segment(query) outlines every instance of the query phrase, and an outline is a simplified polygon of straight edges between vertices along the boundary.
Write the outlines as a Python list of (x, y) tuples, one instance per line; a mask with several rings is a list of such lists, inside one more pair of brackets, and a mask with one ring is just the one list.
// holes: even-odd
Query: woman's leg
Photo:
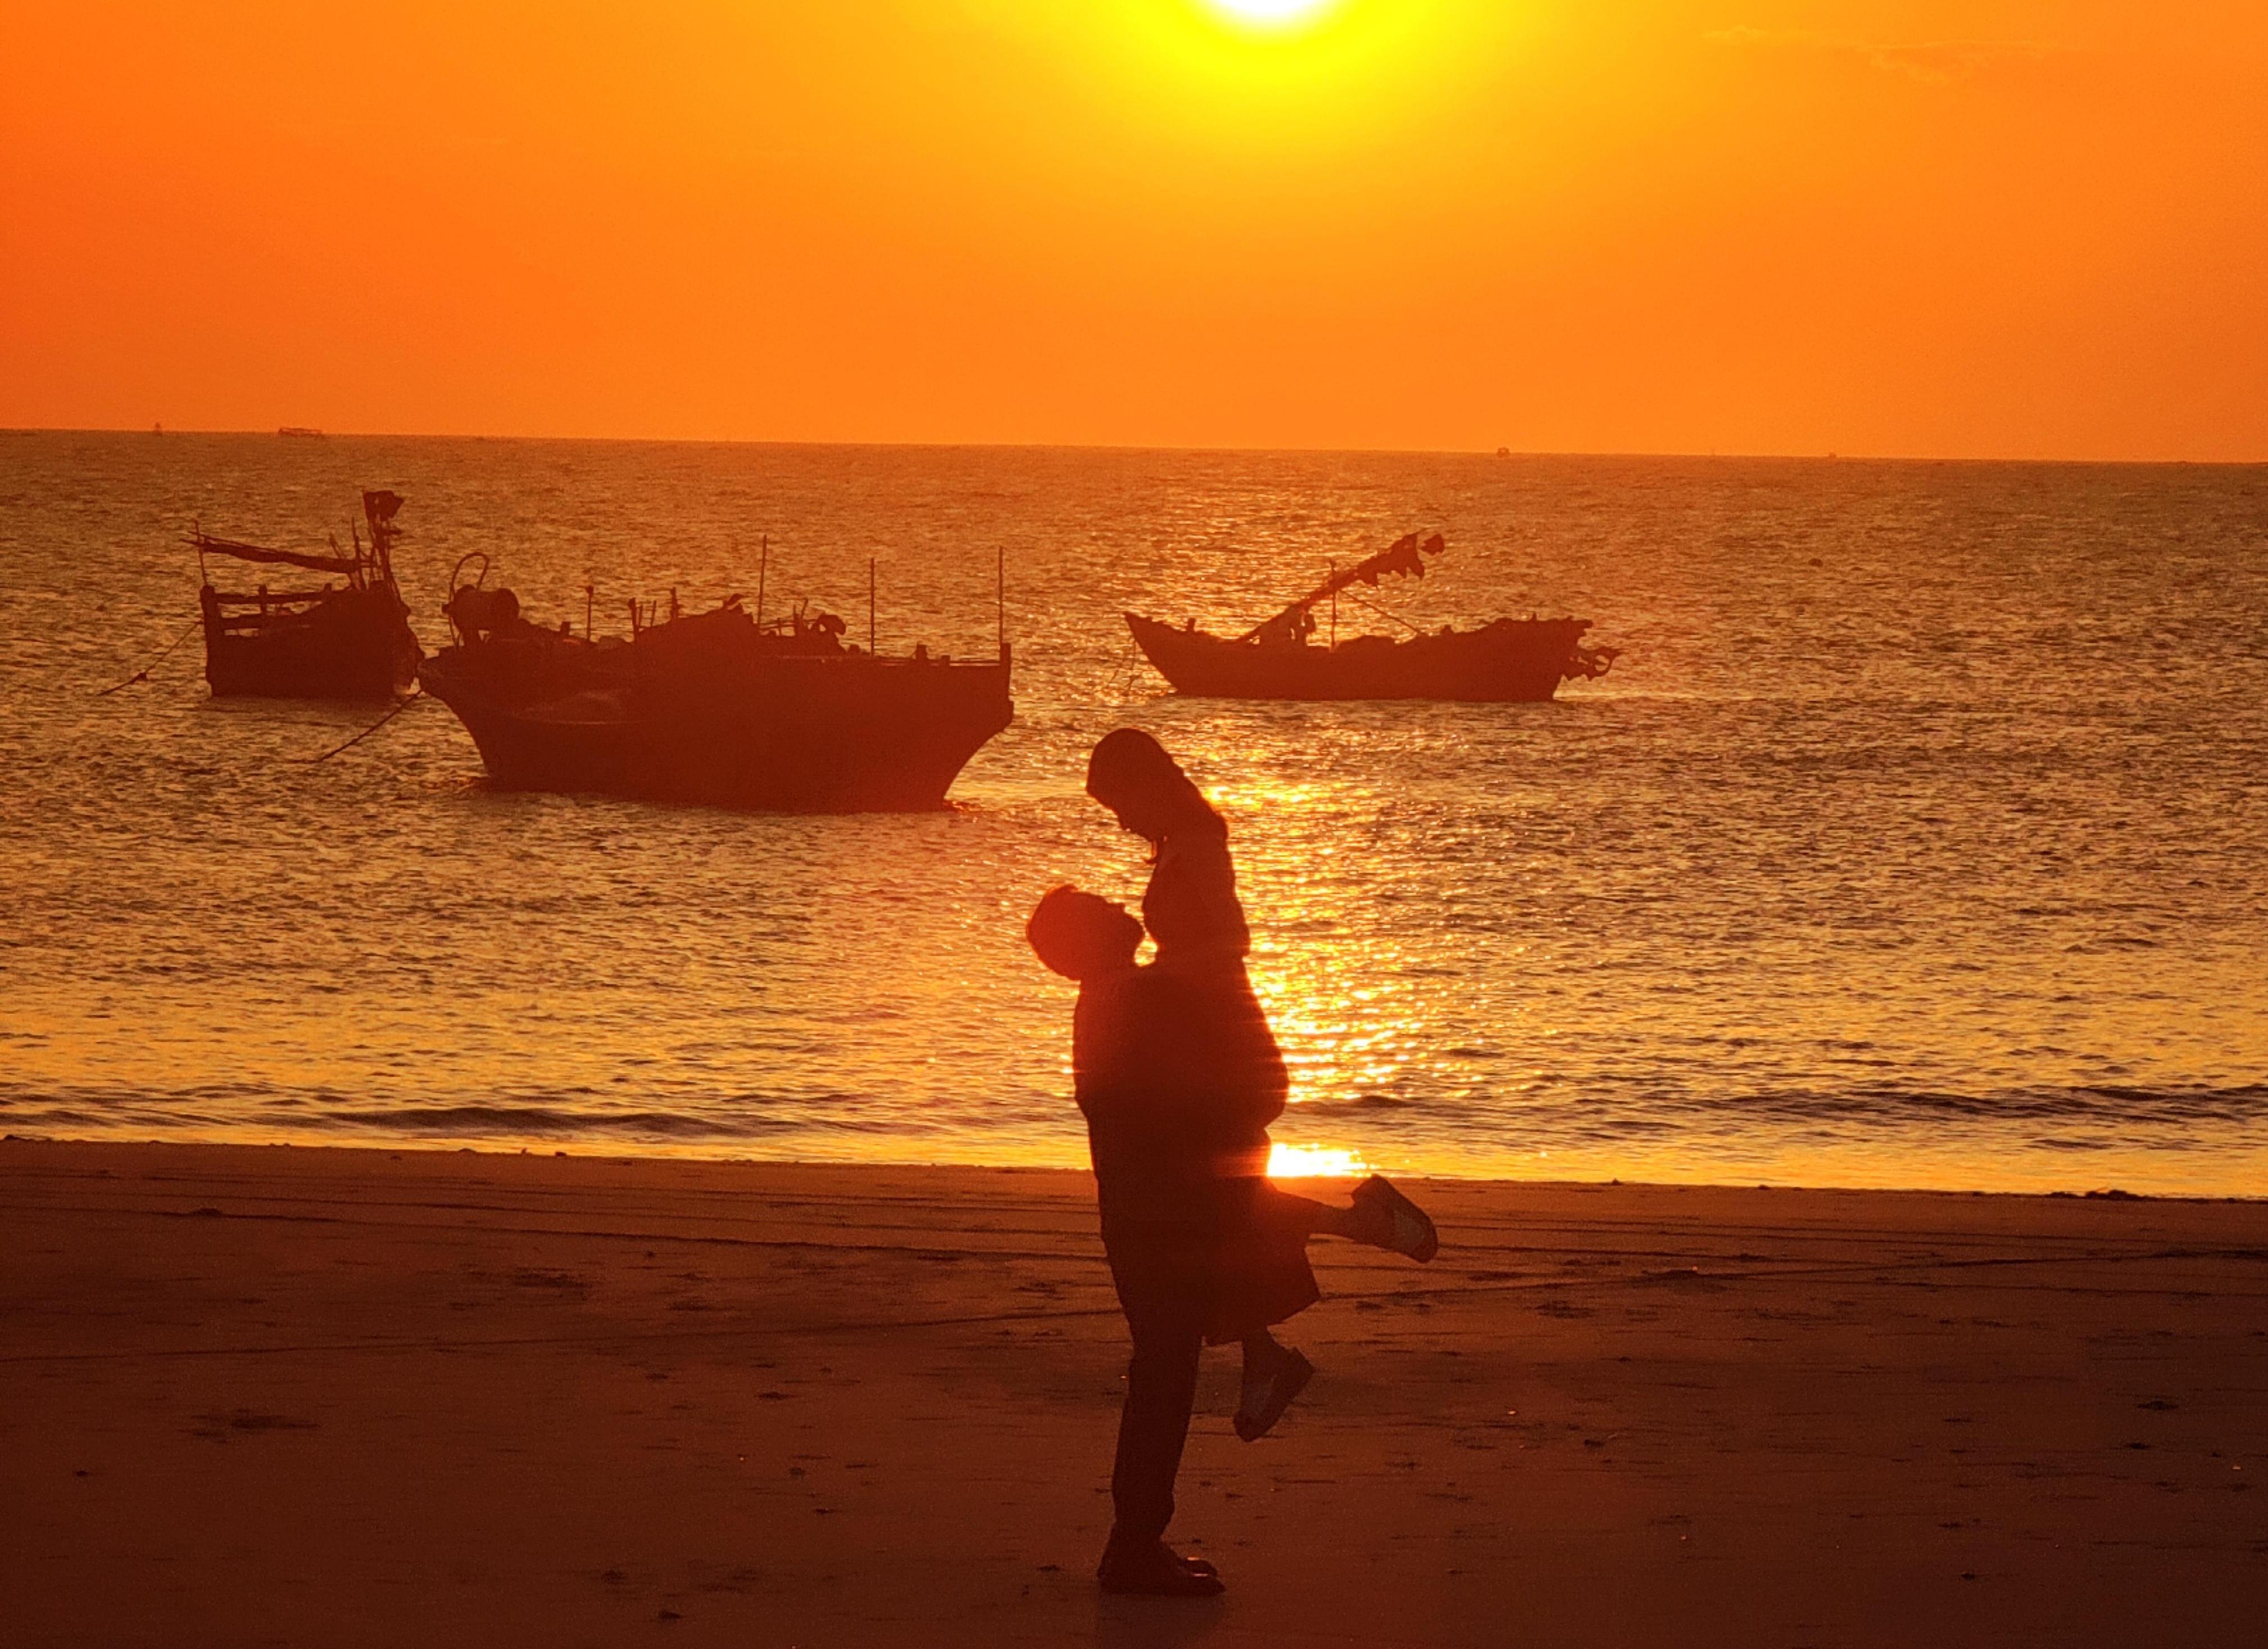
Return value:
[(1277, 1207), (1289, 1225), (1305, 1237), (1327, 1234), (1382, 1247), (1390, 1234), (1362, 1205), (1337, 1208), (1272, 1187)]
[[(1258, 1198), (1249, 1206), (1269, 1224), (1304, 1242), (1321, 1231), (1347, 1236), (1351, 1211), (1344, 1211), (1285, 1191), (1264, 1180), (1255, 1182)], [(1240, 1337), (1243, 1351), (1241, 1403), (1246, 1411), (1256, 1410), (1265, 1402), (1270, 1386), (1296, 1358), (1296, 1354), (1278, 1342), (1263, 1324), (1244, 1332)]]
[(1249, 1443), (1270, 1432), (1314, 1375), (1314, 1368), (1300, 1353), (1277, 1342), (1263, 1328), (1243, 1336), (1245, 1359), (1239, 1407), (1233, 1424), (1240, 1437)]
[(1291, 1355), (1264, 1326), (1245, 1335), (1241, 1340), (1243, 1357), (1242, 1376), (1243, 1395), (1248, 1406), (1251, 1406), (1256, 1395), (1271, 1380)]
[(1274, 1216), (1304, 1238), (1329, 1234), (1410, 1255), (1422, 1263), (1432, 1260), (1439, 1248), (1438, 1234), (1429, 1216), (1382, 1177), (1373, 1175), (1357, 1188), (1350, 1208), (1338, 1209), (1271, 1187)]

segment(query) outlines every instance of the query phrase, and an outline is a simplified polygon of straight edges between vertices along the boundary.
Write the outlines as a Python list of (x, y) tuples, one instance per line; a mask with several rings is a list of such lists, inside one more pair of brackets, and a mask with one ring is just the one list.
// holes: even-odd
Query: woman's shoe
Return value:
[(1424, 1211), (1381, 1176), (1372, 1175), (1352, 1192), (1353, 1204), (1381, 1221), (1380, 1245), (1423, 1263), (1431, 1262), (1438, 1253), (1440, 1245), (1437, 1228)]
[(1251, 1406), (1239, 1406), (1232, 1423), (1240, 1439), (1250, 1443), (1270, 1431), (1315, 1373), (1313, 1365), (1297, 1350), (1287, 1350), (1285, 1359), (1263, 1388), (1259, 1402)]

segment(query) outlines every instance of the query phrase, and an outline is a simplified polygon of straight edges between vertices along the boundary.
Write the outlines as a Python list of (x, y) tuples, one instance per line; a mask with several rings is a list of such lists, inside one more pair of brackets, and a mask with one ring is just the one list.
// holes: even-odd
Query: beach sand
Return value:
[(1048, 1172), (740, 1165), (589, 1157), (10, 1142), (0, 1149), (0, 1636), (7, 1644), (1491, 1645), (2220, 1644), (2256, 1640), (2268, 1585), (2268, 1204), (1457, 1182), (1411, 1187), (1440, 1216), (1446, 1247), (1429, 1269), (1329, 1241), (1316, 1246), (1328, 1299), (1289, 1329), (1322, 1372), (1276, 1435), (1248, 1447), (1230, 1432), (1233, 1356), (1209, 1353), (1174, 1535), (1225, 1570), (1229, 1595), (1200, 1605), (1100, 1599), (1094, 1586), (1123, 1349), (1085, 1176)]

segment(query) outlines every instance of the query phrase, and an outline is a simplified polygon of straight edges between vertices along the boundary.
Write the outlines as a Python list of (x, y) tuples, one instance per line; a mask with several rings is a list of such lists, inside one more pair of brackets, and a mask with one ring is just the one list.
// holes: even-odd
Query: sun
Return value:
[(1336, 0), (1209, 0), (1214, 9), (1241, 22), (1259, 26), (1282, 26), (1296, 23), (1328, 9)]

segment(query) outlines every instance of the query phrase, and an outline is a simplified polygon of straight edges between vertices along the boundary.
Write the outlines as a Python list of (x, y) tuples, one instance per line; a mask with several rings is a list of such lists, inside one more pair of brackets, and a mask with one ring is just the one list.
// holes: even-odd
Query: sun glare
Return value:
[(1270, 1178), (1331, 1178), (1350, 1177), (1368, 1172), (1369, 1166), (1356, 1151), (1316, 1145), (1297, 1145), (1274, 1141), (1266, 1172)]
[(1325, 10), (1334, 0), (1209, 0), (1214, 9), (1242, 23), (1261, 26), (1283, 26), (1294, 24)]

